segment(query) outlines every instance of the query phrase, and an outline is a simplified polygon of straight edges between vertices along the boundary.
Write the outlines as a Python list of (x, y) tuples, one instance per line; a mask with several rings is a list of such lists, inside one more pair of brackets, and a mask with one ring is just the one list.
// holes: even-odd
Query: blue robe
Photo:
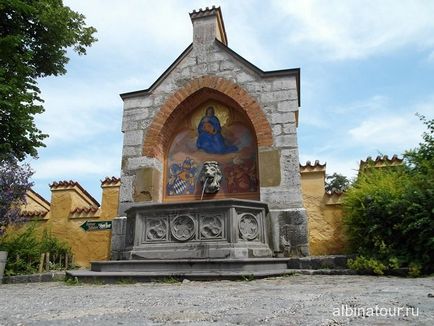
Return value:
[[(219, 121), (216, 116), (206, 116), (201, 119), (198, 128), (198, 137), (196, 145), (198, 149), (201, 149), (208, 153), (213, 154), (223, 154), (230, 153), (238, 151), (237, 147), (233, 145), (226, 145), (225, 141), (221, 133), (221, 126)], [(212, 131), (206, 129), (204, 124), (209, 123), (213, 127)]]

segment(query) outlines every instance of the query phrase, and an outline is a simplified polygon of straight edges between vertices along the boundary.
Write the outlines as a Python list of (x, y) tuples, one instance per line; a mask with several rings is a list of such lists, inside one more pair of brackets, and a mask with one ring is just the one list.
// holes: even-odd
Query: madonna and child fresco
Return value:
[(256, 139), (244, 116), (224, 105), (210, 100), (192, 113), (186, 120), (181, 123), (182, 127), (176, 132), (167, 154), (165, 200), (191, 200), (200, 198), (202, 190), (202, 185), (200, 181), (200, 174), (202, 170), (203, 162), (212, 160), (218, 162), (220, 168), (223, 173), (222, 188), (215, 197), (229, 197), (251, 199), (259, 199), (258, 190), (257, 157), (257, 144)]

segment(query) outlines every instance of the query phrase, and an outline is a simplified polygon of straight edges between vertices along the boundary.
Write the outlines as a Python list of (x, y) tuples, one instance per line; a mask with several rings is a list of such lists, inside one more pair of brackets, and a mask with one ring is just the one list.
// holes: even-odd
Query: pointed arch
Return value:
[(165, 150), (168, 145), (173, 130), (176, 126), (177, 122), (188, 114), (195, 108), (203, 102), (210, 99), (214, 99), (228, 104), (240, 110), (246, 114), (250, 121), (257, 138), (258, 143), (258, 147), (270, 147), (273, 143), (272, 131), (268, 121), (264, 113), (255, 99), (242, 88), (233, 82), (220, 77), (212, 76), (203, 76), (192, 80), (168, 98), (154, 118), (146, 134), (143, 149), (143, 156), (152, 157), (163, 159)]

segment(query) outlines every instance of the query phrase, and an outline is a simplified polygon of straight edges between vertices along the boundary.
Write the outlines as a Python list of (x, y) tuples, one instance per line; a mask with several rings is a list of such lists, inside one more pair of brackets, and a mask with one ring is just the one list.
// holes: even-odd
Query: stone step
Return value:
[(96, 272), (175, 272), (179, 271), (194, 272), (213, 272), (217, 271), (228, 272), (258, 272), (272, 270), (283, 270), (287, 269), (289, 259), (285, 258), (262, 258), (260, 259), (189, 259), (167, 260), (133, 260), (111, 261), (97, 261), (91, 263), (91, 271)]
[(86, 283), (93, 283), (97, 282), (108, 283), (137, 282), (158, 282), (169, 283), (181, 281), (185, 279), (193, 281), (224, 280), (250, 280), (271, 277), (288, 276), (296, 274), (311, 275), (349, 275), (356, 274), (355, 271), (347, 269), (338, 269), (334, 270), (330, 269), (311, 270), (301, 269), (296, 270), (292, 269), (286, 269), (282, 270), (246, 271), (180, 271), (142, 272), (97, 272), (86, 270), (66, 271), (66, 279), (71, 279)]
[(186, 279), (195, 280), (242, 279), (260, 278), (298, 273), (310, 275), (316, 274), (335, 275), (344, 275), (353, 274), (354, 271), (346, 269), (347, 256), (328, 256), (293, 258), (221, 259), (187, 259), (165, 260), (130, 260), (108, 261), (96, 261), (91, 263), (91, 270), (77, 270), (67, 271), (66, 277), (85, 282), (100, 282), (115, 283), (123, 280), (140, 281), (169, 281)]

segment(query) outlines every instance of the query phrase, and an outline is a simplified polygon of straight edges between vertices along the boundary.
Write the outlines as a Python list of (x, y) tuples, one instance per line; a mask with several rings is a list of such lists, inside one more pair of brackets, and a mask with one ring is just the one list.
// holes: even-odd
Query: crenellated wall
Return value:
[(33, 191), (29, 191), (27, 195), (27, 204), (22, 207), (22, 216), (40, 222), (39, 228), (46, 228), (57, 238), (68, 243), (72, 250), (75, 264), (84, 267), (88, 267), (93, 260), (105, 260), (109, 259), (110, 253), (111, 230), (91, 231), (86, 231), (80, 226), (87, 221), (98, 221), (111, 220), (117, 216), (120, 182), (118, 178), (107, 178), (101, 182), (102, 194), (102, 206), (77, 182), (69, 181), (54, 182), (50, 185), (51, 191), (51, 202), (49, 202)]

